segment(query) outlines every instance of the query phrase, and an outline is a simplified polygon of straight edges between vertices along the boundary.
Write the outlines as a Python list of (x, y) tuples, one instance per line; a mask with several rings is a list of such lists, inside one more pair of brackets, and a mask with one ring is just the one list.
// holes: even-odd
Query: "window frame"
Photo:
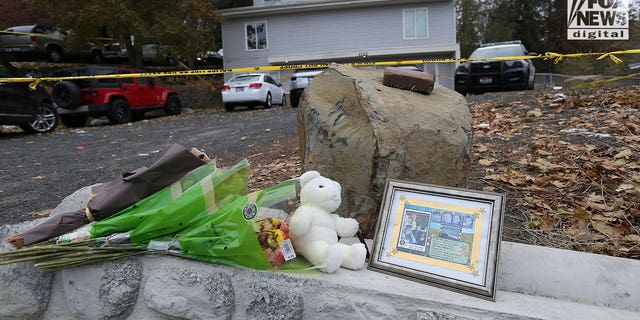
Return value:
[[(267, 28), (268, 28), (266, 20), (259, 20), (261, 21), (246, 22), (244, 23), (243, 34), (244, 32), (245, 44), (245, 50), (248, 51), (254, 51), (267, 50), (268, 48), (268, 35)], [(265, 43), (264, 47), (260, 48), (258, 44), (259, 43), (258, 38), (258, 34), (256, 31), (256, 37), (255, 44), (256, 48), (250, 48), (249, 45), (249, 38), (247, 32), (247, 28), (250, 24), (252, 26), (255, 31), (256, 29), (258, 24), (264, 24), (264, 37)]]
[[(429, 11), (427, 7), (418, 7), (414, 8), (406, 8), (402, 9), (403, 37), (404, 40), (410, 40), (429, 39), (429, 22), (428, 11)], [(425, 36), (417, 36), (418, 32), (417, 33), (418, 29), (416, 17), (416, 12), (424, 9), (425, 15), (425, 25), (424, 23), (425, 31)], [(407, 12), (412, 10), (413, 14), (413, 37), (407, 37)]]

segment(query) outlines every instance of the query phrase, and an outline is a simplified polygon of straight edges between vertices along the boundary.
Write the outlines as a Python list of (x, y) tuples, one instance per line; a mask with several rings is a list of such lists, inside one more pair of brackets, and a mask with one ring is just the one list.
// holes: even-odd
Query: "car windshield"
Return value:
[(496, 58), (501, 57), (518, 56), (525, 55), (520, 45), (514, 45), (512, 46), (507, 46), (489, 47), (479, 48), (474, 51), (470, 56), (471, 59)]
[(241, 76), (237, 76), (231, 80), (229, 81), (232, 82), (242, 82), (259, 81), (260, 79), (260, 75), (239, 75)]

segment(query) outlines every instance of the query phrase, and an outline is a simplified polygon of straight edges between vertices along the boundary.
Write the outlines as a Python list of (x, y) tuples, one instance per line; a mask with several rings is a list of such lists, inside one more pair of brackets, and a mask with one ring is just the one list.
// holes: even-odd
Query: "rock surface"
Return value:
[(377, 214), (387, 178), (449, 186), (461, 186), (467, 174), (471, 155), (471, 115), (463, 97), (457, 93), (436, 84), (431, 94), (427, 95), (385, 86), (382, 82), (383, 74), (381, 70), (360, 69), (344, 65), (335, 65), (316, 77), (305, 90), (300, 102), (298, 120), (301, 158), (304, 170), (316, 170), (328, 177), (340, 182), (343, 188), (343, 202), (337, 212), (345, 216), (354, 216), (360, 221), (361, 229), (367, 237), (372, 237), (377, 221)]

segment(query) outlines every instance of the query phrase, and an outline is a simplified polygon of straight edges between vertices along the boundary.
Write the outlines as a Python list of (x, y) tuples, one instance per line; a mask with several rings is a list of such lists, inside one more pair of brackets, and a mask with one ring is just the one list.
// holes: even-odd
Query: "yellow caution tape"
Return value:
[(33, 33), (25, 32), (7, 31), (0, 31), (0, 33), (7, 34), (24, 35), (28, 35), (43, 36), (51, 38), (59, 39), (63, 40), (65, 38), (63, 37), (62, 37), (50, 34)]
[(612, 82), (629, 78), (633, 77), (640, 76), (640, 73), (633, 73), (635, 74), (631, 74), (603, 80), (599, 80), (590, 82), (583, 83), (573, 86), (573, 88), (581, 88), (596, 87), (602, 85), (602, 84)]
[[(0, 78), (0, 84), (8, 82), (31, 82), (30, 87), (33, 89), (42, 82), (49, 81), (58, 81), (84, 79), (101, 79), (124, 78), (153, 77), (194, 76), (210, 75), (228, 73), (246, 73), (262, 71), (276, 71), (319, 68), (328, 68), (331, 64), (297, 64), (295, 65), (283, 65), (231, 68), (189, 70), (182, 71), (152, 72), (106, 75), (63, 77), (23, 78)], [(566, 58), (573, 58), (593, 56), (598, 56), (597, 60), (609, 58), (614, 62), (618, 64), (624, 62), (616, 55), (631, 54), (640, 54), (640, 49), (617, 51), (602, 53), (584, 53), (564, 54), (549, 52), (535, 56), (516, 56), (476, 59), (465, 58), (455, 59), (426, 59), (393, 61), (373, 62), (357, 62), (348, 64), (355, 67), (372, 66), (412, 65), (430, 63), (461, 63), (477, 61), (493, 61), (526, 60), (535, 59), (552, 60), (556, 64), (562, 61)]]

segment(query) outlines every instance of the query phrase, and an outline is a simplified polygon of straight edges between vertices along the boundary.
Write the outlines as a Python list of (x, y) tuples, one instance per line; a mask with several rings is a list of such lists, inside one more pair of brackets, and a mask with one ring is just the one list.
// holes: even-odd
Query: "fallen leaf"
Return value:
[(624, 236), (623, 240), (625, 241), (634, 242), (640, 243), (640, 235), (633, 234), (629, 234), (629, 235)]
[(481, 159), (478, 161), (480, 165), (485, 166), (490, 166), (494, 161), (487, 159)]
[(616, 159), (624, 158), (627, 159), (632, 155), (632, 151), (628, 149), (625, 149), (616, 154), (613, 158)]
[(540, 117), (544, 114), (539, 110), (541, 109), (537, 108), (533, 110), (531, 110), (526, 113), (527, 117)]
[(592, 221), (592, 225), (596, 230), (605, 235), (609, 238), (613, 240), (617, 240), (621, 238), (622, 237), (624, 232), (618, 228), (611, 226), (606, 222), (602, 221)]
[(618, 186), (618, 187), (615, 191), (617, 192), (629, 190), (634, 188), (634, 185), (632, 184), (627, 183), (623, 183)]

